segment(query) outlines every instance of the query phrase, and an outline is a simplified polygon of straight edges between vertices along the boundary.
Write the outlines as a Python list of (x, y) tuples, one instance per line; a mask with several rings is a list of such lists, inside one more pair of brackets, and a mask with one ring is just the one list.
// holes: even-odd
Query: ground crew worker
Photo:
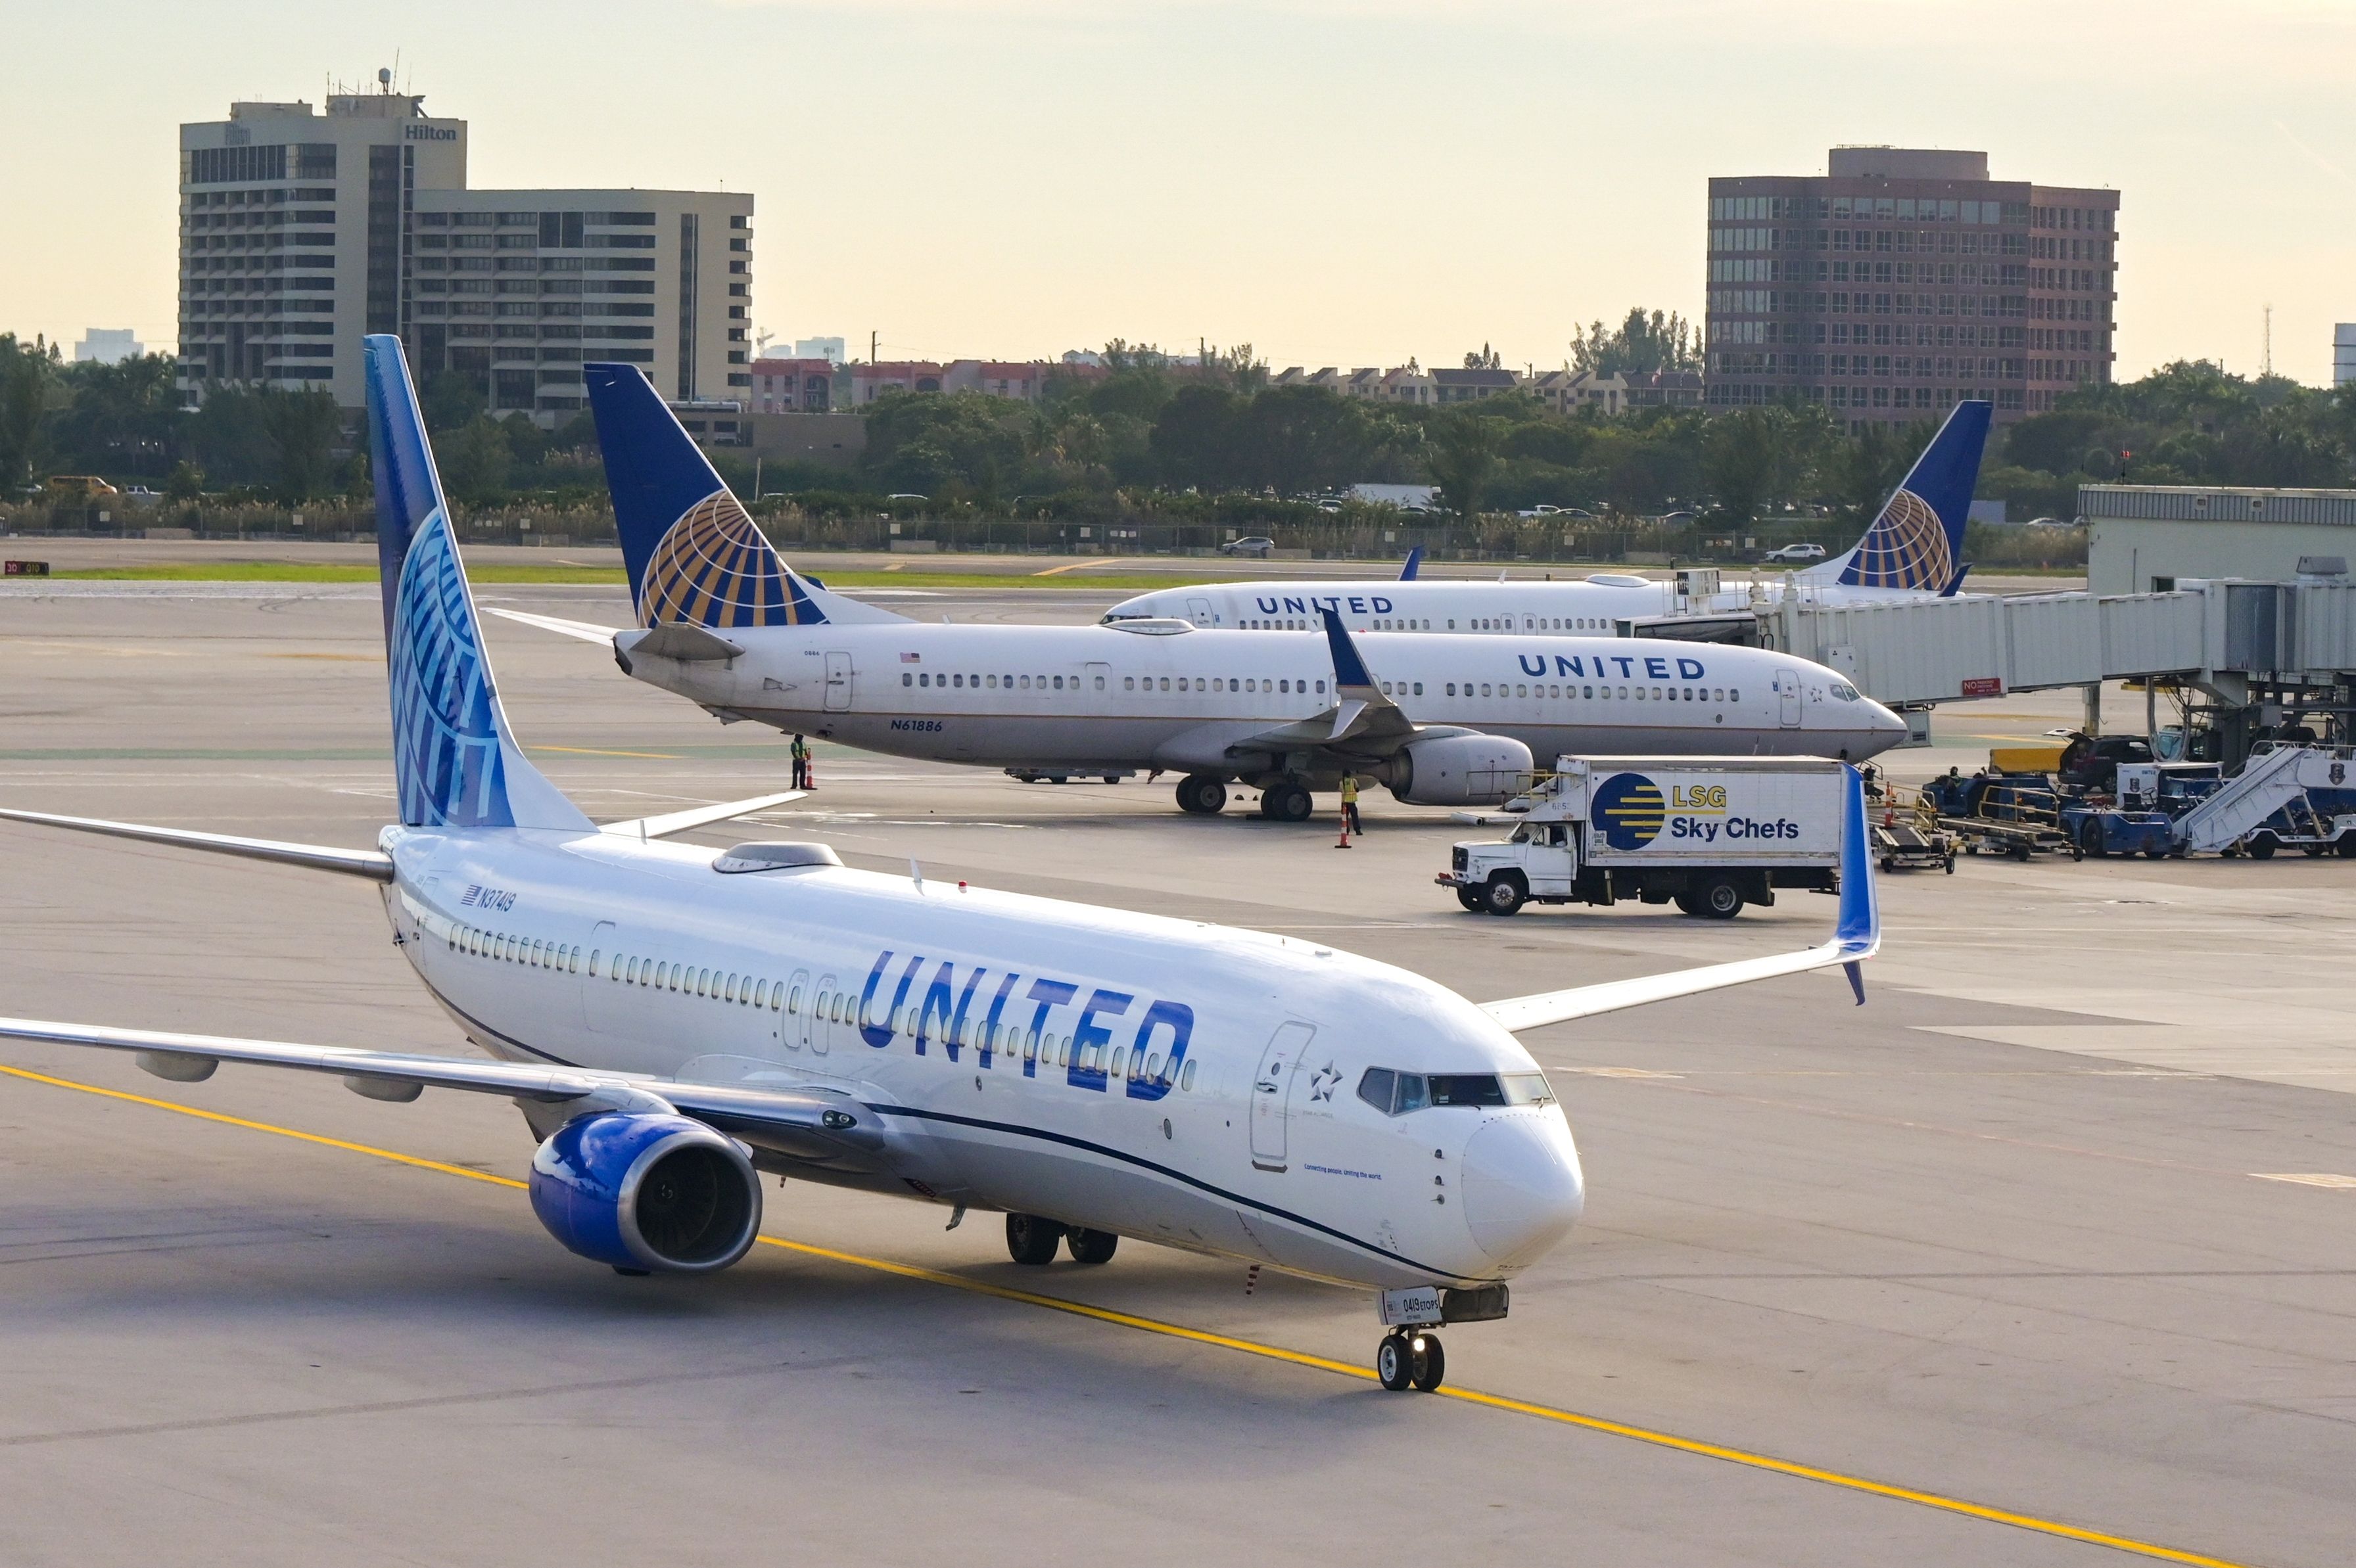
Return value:
[(1345, 773), (1340, 783), (1341, 805), (1345, 828), (1352, 834), (1362, 835), (1364, 831), (1358, 805), (1358, 784), (1355, 774)]
[(793, 738), (790, 750), (792, 763), (792, 788), (806, 790), (813, 788), (810, 772), (811, 751), (804, 735), (797, 732)]

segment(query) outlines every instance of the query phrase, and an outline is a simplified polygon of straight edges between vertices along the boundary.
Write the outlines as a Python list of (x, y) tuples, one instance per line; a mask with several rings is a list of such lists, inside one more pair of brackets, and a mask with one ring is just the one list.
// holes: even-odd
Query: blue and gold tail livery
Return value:
[(370, 336), (364, 341), (367, 411), (375, 491), (401, 822), (414, 827), (588, 828), (592, 824), (523, 756), (504, 719), (400, 341), (392, 336)]
[(643, 374), (634, 364), (592, 363), (584, 368), (638, 621), (644, 626), (674, 622), (715, 628), (820, 624), (829, 621), (824, 592), (788, 569)]
[(1961, 583), (1965, 565), (1961, 556), (1965, 527), (1991, 419), (1992, 404), (1977, 400), (1958, 402), (1856, 547), (1842, 557), (1802, 575), (1806, 578), (1847, 585), (1953, 594)]

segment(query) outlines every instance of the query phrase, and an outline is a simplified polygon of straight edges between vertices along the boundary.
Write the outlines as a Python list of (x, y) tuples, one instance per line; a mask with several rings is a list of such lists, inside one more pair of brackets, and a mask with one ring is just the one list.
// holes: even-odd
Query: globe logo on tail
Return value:
[(666, 531), (650, 556), (643, 578), (642, 625), (680, 622), (709, 627), (742, 627), (815, 624), (825, 619), (790, 581), (774, 549), (736, 498), (723, 488), (694, 505)]
[(1952, 581), (1956, 565), (1946, 530), (1935, 508), (1913, 492), (1901, 488), (1897, 491), (1858, 545), (1846, 580), (1859, 585), (1938, 592)]
[(1661, 831), (1666, 814), (1666, 802), (1657, 784), (1646, 776), (1630, 772), (1612, 775), (1595, 792), (1593, 816), (1612, 849), (1624, 852), (1639, 849), (1653, 842)]

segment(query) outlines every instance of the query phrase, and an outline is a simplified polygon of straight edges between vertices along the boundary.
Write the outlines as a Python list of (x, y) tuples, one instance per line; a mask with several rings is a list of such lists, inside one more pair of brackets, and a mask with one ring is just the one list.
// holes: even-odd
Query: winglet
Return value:
[(1418, 577), (1424, 547), (1419, 546), (1412, 547), (1398, 576), (1398, 581), (1415, 581)]
[(1861, 775), (1854, 766), (1845, 768), (1847, 786), (1839, 869), (1840, 882), (1839, 905), (1836, 941), (1844, 957), (1844, 965), (1860, 1005), (1864, 997), (1859, 963), (1877, 952), (1881, 935), (1878, 895), (1873, 878), (1869, 823)]
[(1376, 684), (1337, 613), (1332, 608), (1320, 607), (1333, 664), (1337, 691), (1345, 691), (1352, 688), (1373, 689)]
[(1942, 592), (1942, 597), (1953, 597), (1957, 593), (1974, 563), (1969, 561), (1964, 561), (1958, 567), (1953, 577)]

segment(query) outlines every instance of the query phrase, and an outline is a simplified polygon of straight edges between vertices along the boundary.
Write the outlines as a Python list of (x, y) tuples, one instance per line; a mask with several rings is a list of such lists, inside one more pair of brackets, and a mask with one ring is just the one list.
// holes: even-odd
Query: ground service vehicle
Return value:
[(1673, 902), (1687, 915), (1730, 919), (1749, 902), (1772, 905), (1777, 887), (1836, 891), (1848, 767), (1840, 762), (1817, 758), (1563, 758), (1553, 774), (1520, 800), (1522, 820), (1506, 841), (1461, 841), (1453, 847), (1451, 867), (1435, 880), (1454, 889), (1464, 909), (1510, 916), (1529, 901), (1609, 904), (1633, 897), (1647, 903)]

